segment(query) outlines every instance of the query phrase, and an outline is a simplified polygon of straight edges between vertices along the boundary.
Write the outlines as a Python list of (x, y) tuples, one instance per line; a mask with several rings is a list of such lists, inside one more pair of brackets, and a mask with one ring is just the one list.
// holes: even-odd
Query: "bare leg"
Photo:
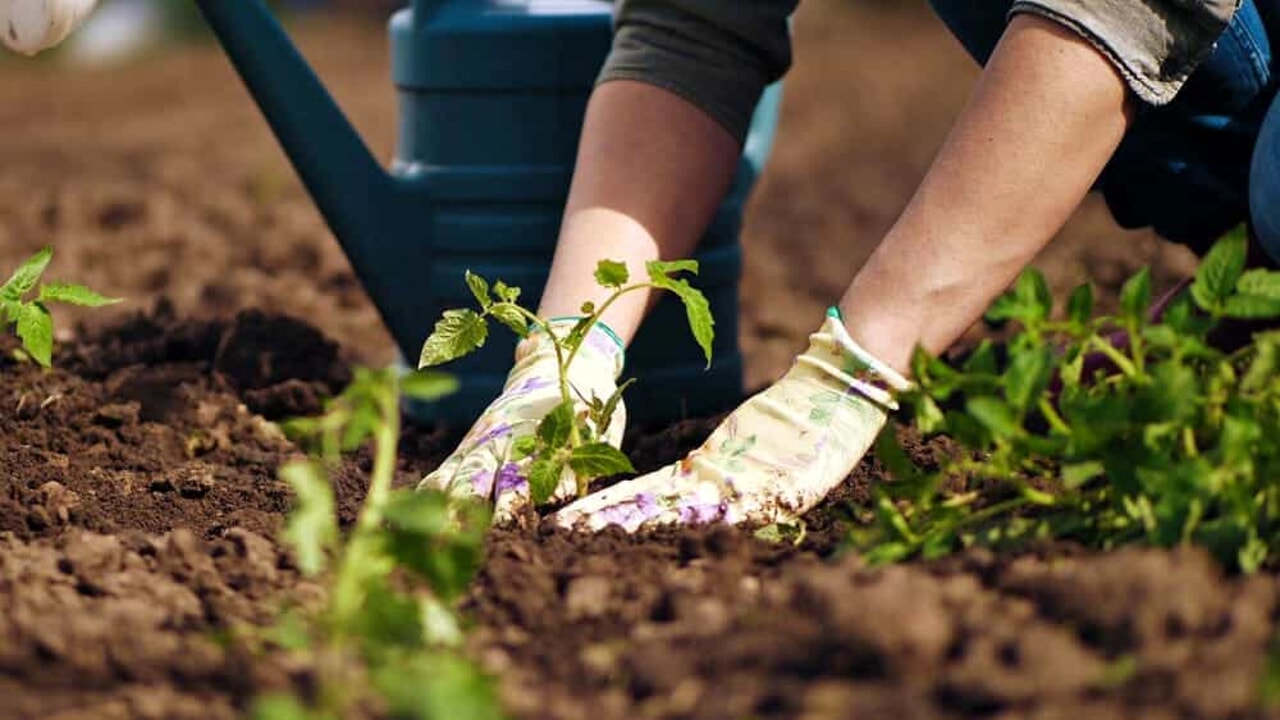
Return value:
[[(592, 277), (599, 259), (625, 261), (634, 276), (643, 276), (645, 261), (688, 257), (730, 184), (740, 151), (732, 136), (707, 114), (670, 92), (639, 82), (615, 81), (602, 85), (593, 95), (587, 111), (577, 165), (551, 273), (538, 313), (544, 317), (577, 314), (584, 301), (599, 302), (605, 295)], [(650, 301), (647, 293), (635, 293), (612, 305), (604, 320), (627, 343), (633, 338)]]
[(1020, 15), (1011, 22), (967, 106), (912, 201), (840, 301), (850, 335), (873, 355), (905, 374), (915, 345), (937, 354), (956, 340), (1060, 228), (1085, 195), (1126, 132), (1133, 108), (1123, 81), (1109, 61), (1075, 33), (1036, 16)]

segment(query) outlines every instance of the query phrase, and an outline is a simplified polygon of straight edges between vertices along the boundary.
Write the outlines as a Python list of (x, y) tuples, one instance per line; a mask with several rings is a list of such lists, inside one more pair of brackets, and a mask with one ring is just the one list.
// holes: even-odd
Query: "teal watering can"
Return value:
[[(441, 311), (474, 303), (463, 280), (466, 269), (523, 288), (523, 299), (535, 305), (546, 279), (570, 180), (587, 98), (611, 44), (611, 3), (590, 0), (415, 0), (390, 21), (391, 70), (400, 105), (398, 143), (389, 171), (375, 159), (262, 0), (195, 0), (268, 121), (405, 358), (415, 360)], [(710, 370), (685, 327), (683, 309), (673, 297), (661, 301), (628, 352), (627, 374), (640, 379), (627, 396), (632, 416), (646, 424), (715, 412), (734, 404), (742, 394), (742, 358), (738, 345), (739, 232), (743, 205), (771, 144), (780, 95), (775, 85), (761, 102), (737, 177), (700, 248), (701, 274), (692, 281), (707, 295), (716, 318), (715, 354)], [(510, 367), (515, 338), (496, 331), (482, 351), (448, 367), (461, 381), (460, 393), (439, 404), (409, 407), (413, 418), (456, 425), (468, 425), (499, 392)]]

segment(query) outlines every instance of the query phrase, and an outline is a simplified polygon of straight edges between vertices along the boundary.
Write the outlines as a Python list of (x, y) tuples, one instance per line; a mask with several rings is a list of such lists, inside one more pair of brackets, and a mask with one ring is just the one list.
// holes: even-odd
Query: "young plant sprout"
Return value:
[[(1000, 544), (1060, 537), (1103, 548), (1133, 541), (1164, 547), (1187, 542), (1202, 545), (1227, 565), (1253, 572), (1280, 550), (1280, 455), (1280, 332), (1261, 331), (1240, 349), (1223, 350), (1213, 346), (1210, 335), (1225, 320), (1280, 319), (1280, 272), (1245, 269), (1247, 243), (1242, 233), (1221, 240), (1203, 259), (1190, 290), (1167, 307), (1159, 324), (1149, 321), (1150, 275), (1145, 269), (1123, 285), (1118, 317), (1093, 317), (1093, 293), (1086, 284), (1071, 293), (1063, 319), (1052, 318), (1052, 299), (1043, 276), (1031, 269), (989, 310), (988, 319), (1016, 322), (1021, 328), (1006, 344), (1007, 358), (998, 358), (994, 345), (986, 341), (958, 367), (917, 352), (913, 371), (919, 389), (904, 399), (919, 431), (952, 436), (963, 449), (932, 470), (915, 466), (890, 430), (881, 436), (876, 452), (897, 480), (878, 488), (877, 524), (853, 532), (855, 544), (878, 561), (941, 555), (970, 544)], [(977, 492), (968, 480), (996, 483)], [(1113, 368), (1110, 373), (1099, 372), (1102, 357)], [(1123, 330), (1127, 341), (1116, 342), (1115, 330)]]
[[(423, 368), (439, 365), (462, 357), (482, 347), (487, 340), (491, 318), (508, 327), (522, 339), (534, 332), (544, 332), (553, 344), (558, 368), (560, 403), (540, 421), (535, 434), (514, 441), (508, 451), (512, 460), (532, 459), (529, 476), (530, 493), (534, 502), (541, 505), (551, 497), (566, 466), (576, 474), (578, 496), (585, 495), (591, 479), (635, 471), (629, 459), (616, 448), (596, 437), (594, 428), (607, 428), (630, 381), (622, 384), (610, 397), (583, 397), (569, 380), (569, 368), (587, 336), (613, 303), (626, 294), (650, 288), (672, 292), (683, 302), (691, 331), (710, 366), (714, 334), (713, 319), (706, 297), (684, 279), (675, 276), (680, 272), (698, 273), (697, 261), (653, 261), (646, 264), (647, 280), (632, 282), (626, 264), (610, 260), (601, 260), (595, 272), (596, 283), (612, 292), (601, 304), (583, 303), (580, 317), (567, 333), (556, 334), (550, 323), (517, 303), (522, 290), (499, 281), (492, 283), (468, 271), (465, 279), (480, 309), (447, 309), (424, 345), (418, 367)], [(583, 415), (574, 412), (574, 399), (581, 400), (588, 409)]]
[(14, 326), (27, 354), (43, 367), (51, 365), (53, 342), (53, 321), (48, 307), (52, 302), (87, 307), (97, 307), (118, 303), (119, 299), (105, 297), (81, 285), (64, 283), (40, 283), (40, 279), (52, 258), (52, 247), (46, 247), (24, 262), (0, 288), (0, 309), (6, 325)]
[[(324, 416), (290, 421), (285, 430), (311, 450), (311, 457), (281, 467), (280, 475), (294, 489), (296, 500), (285, 530), (285, 540), (294, 548), (299, 568), (308, 577), (328, 573), (328, 594), (320, 608), (288, 613), (266, 637), (278, 645), (309, 658), (317, 671), (315, 695), (307, 702), (286, 694), (264, 696), (255, 703), (254, 716), (261, 719), (339, 720), (375, 698), (392, 716), (420, 720), (497, 720), (501, 715), (487, 678), (459, 652), (463, 628), (452, 607), (469, 585), (481, 561), (489, 509), (469, 499), (448, 497), (442, 493), (392, 490), (400, 434), (400, 395), (431, 402), (452, 392), (457, 382), (441, 374), (417, 373), (401, 377), (396, 371), (358, 369), (352, 383), (330, 403)], [(339, 527), (330, 471), (343, 453), (372, 440), (373, 463), (368, 490), (353, 529), (344, 536)]]

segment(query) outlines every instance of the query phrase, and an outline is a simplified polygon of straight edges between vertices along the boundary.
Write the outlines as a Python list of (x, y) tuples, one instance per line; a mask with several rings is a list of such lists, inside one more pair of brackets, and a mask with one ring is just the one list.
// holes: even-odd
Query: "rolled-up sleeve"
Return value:
[(1049, 18), (1079, 33), (1112, 61), (1134, 93), (1143, 101), (1152, 105), (1164, 105), (1174, 98), (1197, 66), (1207, 57), (1239, 6), (1241, 0), (1015, 0), (1010, 14), (1031, 13)]
[(615, 12), (615, 36), (612, 49), (599, 78), (600, 83), (623, 79), (645, 82), (673, 92), (705, 111), (742, 143), (748, 131), (752, 114), (765, 87), (782, 76), (792, 62), (788, 20), (798, 0), (621, 0)]

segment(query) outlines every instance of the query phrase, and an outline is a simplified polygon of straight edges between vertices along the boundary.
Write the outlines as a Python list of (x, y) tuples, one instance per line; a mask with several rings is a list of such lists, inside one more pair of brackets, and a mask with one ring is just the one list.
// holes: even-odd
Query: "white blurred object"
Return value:
[(3, 31), (3, 43), (11, 49), (27, 55), (32, 55), (58, 45), (87, 19), (99, 0), (0, 0), (0, 27)]
[(102, 7), (68, 44), (67, 51), (69, 61), (85, 64), (100, 64), (127, 59), (159, 43), (165, 36), (167, 18), (162, 3), (166, 0), (112, 0), (104, 3)]

